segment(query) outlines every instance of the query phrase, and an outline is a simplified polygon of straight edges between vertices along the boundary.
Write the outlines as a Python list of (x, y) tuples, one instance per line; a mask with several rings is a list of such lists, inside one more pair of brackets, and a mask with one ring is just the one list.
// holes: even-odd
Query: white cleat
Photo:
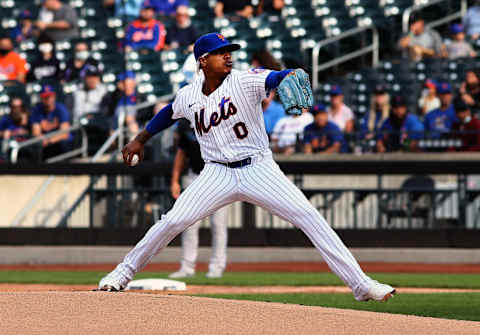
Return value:
[(172, 273), (168, 276), (168, 277), (172, 279), (176, 279), (192, 277), (195, 275), (195, 271), (191, 270), (180, 269), (179, 271)]
[(378, 281), (372, 281), (371, 287), (369, 288), (368, 292), (363, 295), (359, 297), (355, 297), (356, 300), (361, 301), (367, 301), (371, 300), (380, 301), (384, 301), (384, 302), (393, 297), (393, 296), (396, 292), (396, 290), (392, 287), (386, 284), (379, 283)]
[(122, 276), (115, 273), (115, 271), (113, 271), (103, 278), (100, 280), (98, 290), (103, 291), (113, 292), (117, 292), (123, 290), (127, 285), (129, 281), (129, 280)]
[(223, 270), (209, 270), (209, 271), (206, 275), (206, 277), (212, 279), (221, 278), (223, 275)]

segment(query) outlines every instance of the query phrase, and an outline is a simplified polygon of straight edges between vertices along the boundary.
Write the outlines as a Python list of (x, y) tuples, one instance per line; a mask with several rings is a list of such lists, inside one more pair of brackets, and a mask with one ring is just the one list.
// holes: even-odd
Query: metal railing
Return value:
[[(312, 87), (314, 91), (319, 87), (319, 72), (340, 64), (368, 53), (372, 52), (372, 67), (377, 67), (379, 60), (379, 33), (374, 25), (367, 26), (355, 28), (348, 30), (341, 34), (318, 42), (312, 50)], [(322, 64), (318, 64), (319, 60), (320, 50), (325, 47), (325, 46), (341, 40), (348, 37), (370, 30), (372, 31), (372, 42), (371, 44), (353, 52), (344, 55)]]
[[(105, 153), (113, 144), (117, 139), (118, 147), (118, 152), (114, 152), (110, 158), (110, 163), (114, 160), (117, 153), (121, 151), (125, 143), (125, 129), (124, 125), (127, 109), (122, 109), (122, 112), (118, 116), (118, 127), (105, 142), (99, 150), (94, 155), (90, 160), (91, 164), (97, 162), (99, 158), (105, 154)], [(78, 209), (82, 207), (82, 203), (90, 196), (91, 198), (91, 191), (100, 179), (98, 176), (91, 179), (89, 184), (69, 209), (64, 214), (57, 225), (59, 227), (67, 227), (70, 219)], [(173, 98), (173, 94), (162, 96), (151, 102), (144, 102), (131, 107), (137, 110), (150, 107), (160, 102), (167, 101)], [(84, 207), (86, 211), (88, 207), (90, 212), (87, 216), (91, 216), (92, 206), (85, 206)]]
[[(403, 12), (402, 19), (402, 30), (403, 34), (407, 34), (409, 30), (409, 22), (411, 15), (415, 12), (425, 8), (439, 3), (449, 1), (447, 0), (430, 0), (427, 4), (416, 5), (408, 8)], [(466, 14), (467, 10), (467, 0), (460, 0), (461, 7), (459, 11), (451, 14), (429, 23), (425, 26), (432, 28), (454, 20), (461, 18)]]
[(10, 157), (10, 163), (16, 163), (18, 159), (18, 155), (20, 150), (29, 146), (35, 145), (40, 143), (47, 139), (53, 138), (53, 137), (64, 134), (79, 130), (81, 134), (82, 139), (80, 148), (74, 149), (68, 152), (50, 158), (45, 162), (50, 163), (57, 162), (80, 155), (83, 157), (86, 157), (88, 153), (88, 145), (87, 136), (85, 131), (82, 125), (74, 125), (66, 129), (62, 129), (37, 137), (27, 140), (23, 142), (10, 141), (9, 146), (11, 150)]

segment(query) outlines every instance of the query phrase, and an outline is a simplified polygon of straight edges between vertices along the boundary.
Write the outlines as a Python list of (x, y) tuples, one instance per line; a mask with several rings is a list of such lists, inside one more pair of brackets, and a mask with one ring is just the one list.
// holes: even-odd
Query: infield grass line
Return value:
[[(187, 285), (256, 286), (345, 286), (334, 274), (322, 272), (318, 273), (282, 273), (276, 272), (272, 273), (264, 272), (226, 272), (222, 278), (216, 279), (209, 279), (205, 277), (205, 273), (197, 273), (194, 277), (182, 279)], [(401, 287), (439, 288), (480, 289), (480, 274), (443, 274), (421, 273), (369, 273), (373, 278), (391, 285)], [(85, 271), (0, 271), (0, 283), (11, 283), (26, 284), (30, 283), (43, 284), (66, 284), (70, 285), (81, 284), (87, 284), (96, 285), (106, 272)], [(167, 278), (169, 273), (165, 272), (139, 272), (134, 279), (155, 278)]]
[[(372, 301), (366, 302), (359, 302), (355, 301), (352, 295), (343, 293), (327, 294), (294, 293), (292, 294), (219, 294), (197, 295), (196, 296), (215, 298), (228, 299), (273, 302), (311, 306), (317, 306), (368, 311), (429, 317), (463, 320), (480, 321), (480, 293), (442, 293), (420, 294), (399, 294), (385, 303)], [(479, 324), (479, 334), (480, 332), (480, 322)]]

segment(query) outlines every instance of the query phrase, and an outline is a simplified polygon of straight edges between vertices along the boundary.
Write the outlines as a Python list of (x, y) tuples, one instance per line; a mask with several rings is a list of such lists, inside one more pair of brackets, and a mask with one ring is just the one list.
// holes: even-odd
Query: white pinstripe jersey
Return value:
[(245, 71), (234, 70), (227, 76), (219, 87), (207, 97), (201, 92), (205, 76), (200, 76), (197, 80), (179, 90), (173, 103), (173, 119), (184, 118), (189, 120), (193, 126), (201, 149), (202, 157), (205, 161), (231, 162), (241, 160), (251, 156), (269, 151), (269, 143), (265, 128), (261, 102), (266, 97), (265, 80), (271, 70), (255, 69)]

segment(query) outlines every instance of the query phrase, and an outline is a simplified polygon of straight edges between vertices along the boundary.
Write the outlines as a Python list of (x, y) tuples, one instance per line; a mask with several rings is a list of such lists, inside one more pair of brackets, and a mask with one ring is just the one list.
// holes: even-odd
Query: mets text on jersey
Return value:
[[(201, 109), (199, 115), (196, 111), (195, 116), (195, 125), (197, 132), (202, 137), (204, 133), (208, 133), (211, 128), (220, 125), (221, 121), (226, 120), (237, 113), (237, 109), (234, 104), (230, 101), (230, 97), (226, 98), (222, 97), (221, 101), (219, 104), (220, 109), (220, 113), (215, 112), (211, 114), (209, 124), (205, 126), (205, 117), (204, 119), (205, 109), (203, 108)], [(227, 108), (225, 108), (225, 103), (229, 103)]]

